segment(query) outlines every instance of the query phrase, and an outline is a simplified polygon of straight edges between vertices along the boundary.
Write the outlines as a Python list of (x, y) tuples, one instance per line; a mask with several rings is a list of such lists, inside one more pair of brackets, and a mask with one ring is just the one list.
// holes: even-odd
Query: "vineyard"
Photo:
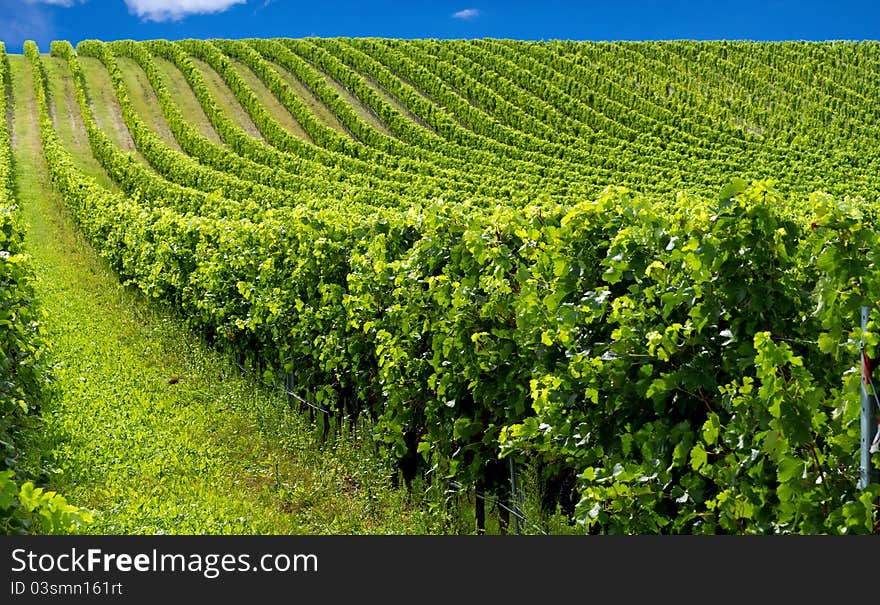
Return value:
[[(875, 324), (860, 325), (860, 309), (879, 301), (880, 129), (880, 43), (627, 42), (623, 43), (309, 38), (52, 43), (49, 50), (27, 41), (23, 56), (0, 53), (6, 119), (0, 120), (0, 343), (0, 440), (15, 460), (16, 432), (35, 413), (46, 364), (18, 207), (13, 167), (19, 129), (10, 116), (24, 101), (12, 93), (14, 82), (32, 78), (33, 119), (52, 186), (81, 232), (125, 284), (185, 317), (188, 328), (264, 383), (283, 386), (290, 401), (327, 434), (354, 420), (367, 422), (378, 449), (405, 481), (473, 494), (477, 531), (485, 529), (487, 501), (520, 519), (517, 476), (527, 469), (548, 513), (560, 514), (579, 533), (877, 533), (879, 484), (859, 485), (860, 360), (880, 358)], [(16, 498), (15, 469), (0, 475), (0, 510)], [(77, 513), (65, 503), (49, 506), (73, 524)]]

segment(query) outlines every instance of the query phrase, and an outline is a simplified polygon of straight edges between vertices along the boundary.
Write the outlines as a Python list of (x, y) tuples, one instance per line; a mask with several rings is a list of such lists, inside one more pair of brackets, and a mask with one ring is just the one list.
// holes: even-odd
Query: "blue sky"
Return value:
[(526, 39), (633, 40), (644, 39), (859, 40), (880, 38), (880, 2), (860, 0), (742, 0), (725, 2), (690, 0), (586, 0), (582, 2), (561, 0), (471, 0), (422, 2), (327, 0), (67, 0), (0, 0), (0, 39), (5, 41), (10, 52), (20, 52), (24, 39), (35, 39), (42, 48), (54, 39), (67, 39), (75, 44), (84, 38), (117, 39), (307, 36), (371, 36), (417, 38), (465, 38), (496, 37)]

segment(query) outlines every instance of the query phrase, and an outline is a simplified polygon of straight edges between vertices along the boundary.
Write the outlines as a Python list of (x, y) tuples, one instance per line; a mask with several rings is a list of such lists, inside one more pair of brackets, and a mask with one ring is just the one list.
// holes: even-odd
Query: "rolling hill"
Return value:
[[(523, 475), (547, 515), (560, 515), (574, 532), (876, 532), (878, 485), (858, 490), (858, 347), (877, 343), (859, 328), (858, 309), (880, 294), (875, 268), (880, 241), (872, 232), (880, 187), (878, 43), (620, 42), (310, 38), (225, 40), (53, 42), (49, 50), (28, 41), (24, 55), (1, 54), (7, 101), (4, 137), (0, 135), (0, 205), (40, 226), (36, 198), (53, 199), (122, 282), (156, 305), (172, 310), (210, 349), (229, 353), (242, 370), (277, 388), (326, 435), (360, 422), (406, 483), (467, 492), (472, 499), (478, 532), (486, 529), (486, 501), (499, 513), (498, 531), (525, 530)], [(213, 418), (224, 416), (223, 385), (213, 384), (210, 396), (188, 400), (206, 425), (188, 434), (167, 436), (167, 447), (183, 451), (177, 475), (157, 462), (133, 471), (121, 452), (133, 441), (153, 439), (137, 423), (100, 411), (132, 405), (182, 427), (177, 396), (132, 398), (124, 386), (102, 393), (89, 425), (75, 408), (53, 414), (72, 477), (89, 446), (74, 424), (99, 432), (102, 421), (128, 436), (106, 446), (105, 471), (80, 477), (84, 485), (120, 466), (150, 483), (167, 472), (180, 490), (200, 482), (189, 474), (202, 463), (215, 483), (226, 474), (209, 460), (245, 457), (240, 440), (212, 437), (209, 449), (193, 454)], [(25, 313), (18, 343), (28, 364), (6, 363), (9, 384), (40, 382), (14, 367), (38, 366)], [(384, 525), (374, 510), (367, 525), (312, 525), (289, 531), (419, 531)], [(124, 503), (114, 531), (157, 531), (165, 521), (143, 521)], [(190, 531), (269, 531), (263, 522), (202, 524), (195, 512)], [(109, 363), (106, 349), (84, 359), (108, 385), (125, 369)], [(21, 421), (28, 384), (3, 399), (12, 433)], [(11, 317), (37, 300), (26, 276), (6, 306)], [(368, 479), (347, 473), (336, 488), (358, 500)], [(88, 506), (112, 507), (129, 488), (118, 482)], [(297, 498), (255, 504), (299, 513)], [(191, 502), (187, 499), (154, 509), (163, 520)], [(20, 241), (26, 230), (16, 221), (4, 241)], [(258, 515), (223, 504), (215, 515)], [(264, 438), (284, 441), (281, 419)], [(46, 340), (63, 338), (60, 323)], [(71, 377), (88, 383), (90, 369)]]

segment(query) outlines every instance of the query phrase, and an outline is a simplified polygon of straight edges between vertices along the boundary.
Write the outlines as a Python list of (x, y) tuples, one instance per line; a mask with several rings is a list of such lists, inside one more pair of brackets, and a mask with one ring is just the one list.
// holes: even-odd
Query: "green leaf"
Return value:
[(430, 458), (431, 444), (426, 441), (420, 441), (417, 446), (417, 453), (421, 454), (422, 457), (426, 462), (430, 462)]
[(628, 457), (631, 453), (632, 449), (633, 437), (630, 433), (624, 433), (620, 435), (622, 452)]
[(0, 510), (5, 510), (10, 508), (16, 504), (19, 489), (14, 480), (14, 472), (10, 470), (0, 472)]
[(719, 418), (716, 413), (712, 412), (702, 426), (702, 435), (705, 442), (710, 445), (714, 445), (719, 435), (721, 426)]
[(805, 467), (805, 463), (800, 459), (789, 457), (784, 457), (779, 463), (777, 473), (778, 481), (785, 483), (801, 479), (803, 475)]
[(825, 332), (818, 335), (818, 345), (821, 352), (828, 354), (835, 353), (839, 345), (838, 341), (832, 337), (829, 333)]
[(719, 191), (718, 198), (722, 205), (729, 204), (735, 196), (742, 194), (748, 187), (748, 183), (742, 178), (735, 177)]
[(41, 502), (42, 488), (35, 488), (33, 482), (27, 481), (21, 487), (19, 493), (19, 499), (24, 509), (30, 512), (39, 507)]
[(472, 420), (468, 418), (460, 418), (455, 420), (453, 427), (453, 434), (454, 438), (466, 441), (470, 439), (475, 435), (480, 432), (482, 425), (480, 422)]
[(691, 441), (688, 439), (683, 439), (677, 443), (673, 451), (672, 464), (676, 467), (682, 466), (687, 463), (688, 454), (691, 448)]
[(691, 466), (694, 471), (699, 471), (707, 465), (708, 461), (708, 456), (706, 451), (701, 444), (697, 443), (691, 450)]

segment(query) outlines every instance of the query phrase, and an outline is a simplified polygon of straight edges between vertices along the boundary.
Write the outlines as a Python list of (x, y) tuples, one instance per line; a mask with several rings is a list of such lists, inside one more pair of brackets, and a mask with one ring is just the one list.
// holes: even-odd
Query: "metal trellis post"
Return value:
[[(873, 392), (871, 376), (871, 369), (867, 353), (864, 347), (862, 351), (861, 368), (861, 428), (860, 451), (860, 470), (859, 489), (863, 490), (871, 483), (876, 481), (876, 474), (872, 468), (870, 450), (873, 438), (878, 427), (874, 409), (874, 398), (877, 394)], [(863, 306), (861, 310), (861, 327), (863, 334), (867, 329), (871, 307)]]
[(514, 462), (512, 456), (509, 460), (509, 465), (511, 497), (510, 500), (513, 516), (514, 527), (515, 535), (521, 535), (521, 528), (520, 517), (521, 513), (519, 505), (519, 487)]

